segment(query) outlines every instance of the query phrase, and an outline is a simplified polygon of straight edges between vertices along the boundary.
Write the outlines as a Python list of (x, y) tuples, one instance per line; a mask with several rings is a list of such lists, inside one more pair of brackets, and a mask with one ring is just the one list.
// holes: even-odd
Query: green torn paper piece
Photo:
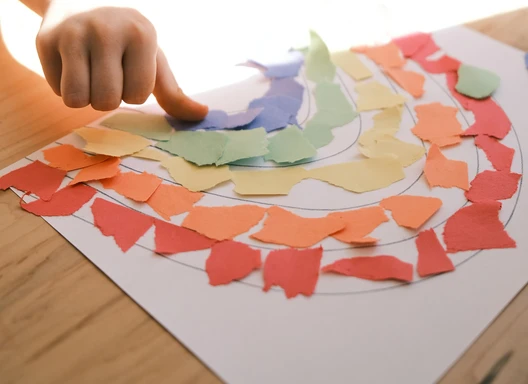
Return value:
[(306, 75), (308, 79), (316, 83), (327, 82), (332, 82), (335, 76), (336, 70), (335, 65), (331, 62), (329, 50), (318, 34), (313, 31), (310, 31), (310, 41), (311, 41), (309, 49), (306, 53), (305, 57)]
[(264, 128), (258, 128), (256, 129), (241, 131), (230, 131), (225, 133), (228, 139), (228, 141), (224, 149), (222, 156), (216, 161), (216, 165), (220, 165), (232, 163), (238, 160), (261, 156), (265, 155), (269, 153), (268, 147), (267, 133)]
[(103, 121), (99, 125), (112, 129), (124, 131), (158, 141), (168, 141), (173, 130), (167, 121), (164, 116), (158, 115), (138, 113), (116, 113)]
[(460, 93), (469, 97), (477, 99), (482, 99), (490, 96), (498, 87), (500, 83), (500, 80), (499, 76), (492, 72), (487, 70), (469, 65), (463, 64), (458, 68), (458, 81), (456, 85), (456, 90)]
[(180, 131), (174, 132), (169, 141), (156, 143), (156, 147), (181, 157), (188, 161), (200, 166), (214, 164), (219, 160), (223, 153), (229, 138), (223, 133), (202, 131)]
[(296, 126), (288, 126), (288, 127), (279, 132), (274, 136), (270, 138), (268, 146), (269, 153), (264, 156), (265, 160), (271, 160), (277, 163), (293, 163), (297, 161), (315, 156), (317, 152), (313, 145), (303, 136), (303, 132)]

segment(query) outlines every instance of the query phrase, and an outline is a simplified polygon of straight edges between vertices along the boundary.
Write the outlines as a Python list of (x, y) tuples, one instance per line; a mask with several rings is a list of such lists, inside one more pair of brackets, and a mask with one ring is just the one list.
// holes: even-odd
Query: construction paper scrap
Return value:
[(339, 67), (349, 75), (355, 80), (358, 81), (366, 79), (371, 77), (372, 73), (365, 65), (355, 53), (349, 50), (342, 51), (331, 53), (331, 60), (335, 65)]
[(528, 53), (525, 53), (524, 59), (525, 61), (525, 65), (528, 70)]
[(263, 171), (232, 171), (230, 175), (235, 186), (234, 191), (241, 195), (287, 195), (293, 186), (308, 177), (308, 171), (301, 167), (285, 167)]
[(385, 209), (391, 211), (394, 221), (400, 226), (414, 229), (418, 229), (438, 211), (442, 205), (442, 200), (438, 198), (434, 197), (407, 195), (397, 195), (383, 199), (379, 204)]
[(273, 206), (267, 210), (268, 215), (263, 227), (260, 231), (251, 235), (250, 237), (267, 243), (281, 244), (292, 247), (303, 248), (310, 247), (321, 241), (325, 238), (343, 229), (346, 224), (343, 220), (334, 217), (308, 218), (302, 217), (276, 206)]
[(460, 135), (464, 133), (460, 123), (457, 118), (458, 108), (446, 106), (436, 102), (435, 103), (425, 104), (415, 106), (418, 122), (411, 130), (419, 138), (430, 142), (440, 147), (457, 144), (461, 142)]
[(101, 232), (105, 236), (112, 236), (119, 247), (123, 252), (127, 252), (147, 231), (154, 223), (154, 218), (124, 206), (116, 204), (101, 198), (96, 198), (91, 208), (94, 218), (94, 224)]
[(306, 75), (308, 79), (316, 83), (328, 82), (332, 82), (335, 76), (336, 69), (330, 58), (330, 54), (326, 45), (317, 33), (313, 31), (310, 31), (310, 46), (305, 58)]
[(277, 163), (291, 163), (317, 155), (317, 151), (310, 141), (303, 136), (303, 132), (297, 126), (289, 126), (274, 136), (270, 138), (268, 146), (269, 153), (264, 156), (264, 160), (271, 160)]
[(260, 222), (266, 212), (266, 208), (255, 205), (243, 204), (242, 205), (209, 207), (205, 206), (195, 206), (184, 219), (182, 226), (195, 231), (215, 240), (228, 240), (248, 231), (253, 227)]
[(332, 133), (332, 129), (339, 126), (332, 121), (335, 117), (341, 118), (332, 111), (320, 111), (315, 114), (306, 124), (303, 131), (304, 138), (316, 149), (326, 146), (333, 140), (334, 136)]
[(374, 124), (372, 129), (379, 130), (389, 129), (393, 130), (393, 129), (397, 132), (401, 123), (403, 107), (401, 105), (387, 108), (373, 116)]
[[(374, 127), (361, 134), (358, 140), (359, 145), (366, 148), (375, 146), (378, 140), (383, 139), (394, 138), (394, 136), (397, 132), (399, 128), (393, 129), (374, 129)], [(362, 148), (360, 147), (359, 150), (362, 151)]]
[(105, 120), (99, 124), (108, 128), (120, 130), (128, 132), (132, 134), (142, 136), (146, 138), (161, 141), (168, 141), (173, 130), (165, 117), (161, 115), (142, 113), (126, 112), (124, 113), (117, 113), (105, 119)]
[(168, 142), (157, 142), (156, 147), (181, 157), (200, 166), (205, 165), (214, 164), (222, 155), (228, 140), (227, 136), (219, 132), (195, 131), (178, 131), (173, 134)]
[(154, 221), (155, 227), (155, 252), (163, 255), (167, 255), (202, 250), (211, 248), (216, 241), (193, 231), (164, 221), (155, 219)]
[(420, 98), (424, 93), (424, 88), (425, 78), (423, 75), (416, 72), (399, 68), (387, 68), (385, 71), (398, 85), (408, 92), (415, 98)]
[(170, 116), (165, 117), (169, 123), (174, 129), (178, 131), (197, 130), (221, 129), (227, 125), (228, 117), (227, 113), (222, 110), (209, 110), (208, 113), (204, 119), (198, 122), (194, 122), (186, 121), (175, 119)]
[(227, 132), (225, 133), (228, 139), (222, 155), (216, 162), (216, 165), (221, 165), (231, 163), (238, 160), (261, 156), (265, 155), (269, 153), (268, 146), (267, 131), (263, 128), (259, 128), (251, 130)]
[(275, 96), (287, 96), (299, 100), (303, 100), (304, 87), (292, 78), (283, 78), (279, 79), (272, 79), (269, 88), (264, 97)]
[(367, 146), (360, 146), (359, 151), (365, 156), (369, 158), (375, 158), (389, 156), (393, 157), (399, 161), (404, 168), (414, 163), (423, 157), (426, 151), (424, 147), (422, 146), (402, 141), (390, 135), (376, 137), (374, 142)]
[(170, 155), (163, 151), (156, 149), (152, 147), (148, 147), (138, 152), (131, 155), (133, 157), (140, 158), (157, 161), (161, 161), (167, 157), (171, 156)]
[(217, 243), (212, 246), (211, 252), (206, 261), (205, 268), (207, 274), (209, 278), (209, 284), (213, 286), (228, 284), (233, 281), (242, 279), (250, 274), (254, 270), (261, 268), (261, 250), (252, 249), (246, 244), (228, 240)]
[(461, 136), (467, 136), (486, 135), (494, 137), (498, 139), (503, 139), (511, 131), (511, 123), (508, 117), (502, 108), (492, 99), (487, 99), (482, 101), (474, 101), (469, 105), (469, 109), (473, 112), (475, 119), (475, 123), (464, 132)]
[(436, 74), (450, 72), (457, 72), (461, 64), (460, 61), (447, 55), (443, 55), (443, 56), (436, 60), (423, 60), (419, 62), (419, 63), (424, 70), (430, 73)]
[(199, 167), (179, 157), (170, 157), (163, 160), (161, 164), (163, 167), (167, 169), (172, 178), (190, 191), (203, 191), (211, 188), (221, 183), (231, 179), (231, 174), (228, 166), (205, 166)]
[(195, 203), (199, 201), (203, 197), (203, 193), (199, 192), (192, 192), (183, 187), (167, 184), (161, 184), (154, 192), (151, 197), (147, 200), (147, 204), (162, 217), (167, 220), (171, 220), (171, 217), (189, 211)]
[(404, 57), (408, 58), (411, 57), (419, 51), (428, 41), (432, 39), (431, 35), (427, 33), (417, 32), (419, 33), (414, 33), (393, 39), (392, 41), (400, 50)]
[(439, 241), (435, 232), (432, 228), (419, 233), (415, 241), (418, 252), (417, 271), (420, 277), (424, 277), (452, 271), (456, 270), (447, 253)]
[(377, 81), (369, 81), (371, 82), (357, 84), (355, 88), (359, 95), (357, 106), (357, 111), (364, 111), (388, 108), (404, 104), (406, 100), (404, 96), (392, 93), (390, 89)]
[(486, 155), (487, 159), (491, 162), (492, 166), (498, 171), (509, 171), (511, 167), (515, 151), (513, 148), (508, 147), (501, 143), (496, 139), (492, 137), (485, 135), (478, 135), (475, 139), (476, 146), (482, 149)]
[(391, 42), (390, 43), (378, 46), (367, 47), (358, 50), (363, 53), (377, 64), (386, 69), (389, 68), (401, 68), (405, 63), (405, 61), (401, 55), (398, 47), (395, 43)]
[(459, 210), (448, 219), (445, 225), (443, 234), (444, 242), (446, 245), (448, 253), (454, 253), (462, 251), (488, 249), (511, 248), (515, 248), (517, 243), (510, 237), (504, 229), (504, 225), (499, 218), (499, 213), (502, 203), (494, 201), (488, 201), (486, 202), (480, 202), (464, 207)]
[(329, 83), (320, 83), (315, 87), (314, 93), (316, 104), (318, 111), (328, 110), (329, 111), (334, 111), (340, 114), (351, 113), (351, 112), (355, 113), (351, 103), (346, 98), (339, 84)]
[(492, 72), (487, 70), (466, 64), (462, 64), (458, 70), (458, 81), (456, 85), (456, 90), (460, 93), (469, 97), (477, 99), (481, 99), (489, 97), (498, 87), (500, 84), (500, 80), (499, 76)]
[(387, 280), (396, 280), (410, 283), (413, 279), (413, 265), (409, 263), (404, 262), (393, 256), (383, 255), (379, 256), (363, 256), (348, 258), (344, 258), (323, 267), (321, 272), (331, 272), (349, 276), (357, 277), (363, 279), (376, 281)]
[(469, 190), (468, 171), (467, 163), (460, 161), (447, 159), (440, 150), (439, 147), (433, 144), (430, 148), (426, 160), (424, 171), (426, 179), (431, 187), (437, 186), (445, 188), (457, 187), (465, 190)]
[(264, 128), (268, 132), (272, 132), (272, 131), (286, 127), (289, 123), (292, 117), (291, 113), (273, 105), (269, 104), (264, 107), (260, 113), (252, 122), (245, 126), (240, 128), (247, 129)]
[(108, 159), (110, 157), (103, 155), (88, 155), (79, 149), (69, 144), (65, 144), (42, 150), (45, 160), (49, 162), (49, 166), (60, 169), (64, 171), (70, 171), (88, 167), (88, 166), (100, 163)]
[(259, 59), (252, 59), (248, 60), (264, 68), (264, 75), (269, 78), (273, 78), (296, 77), (304, 61), (303, 54), (297, 51), (289, 51), (275, 57), (271, 57)]
[(21, 207), (25, 210), (38, 216), (66, 216), (71, 215), (77, 211), (93, 197), (97, 191), (92, 187), (82, 184), (72, 186), (68, 186), (54, 193), (49, 201), (42, 200), (38, 200), (28, 203), (23, 203), (21, 200)]
[(278, 108), (284, 111), (292, 116), (296, 116), (302, 104), (302, 99), (298, 99), (290, 96), (284, 95), (274, 95), (272, 96), (266, 96), (252, 100), (249, 104), (249, 108), (265, 108), (270, 105), (274, 107)]
[(225, 129), (232, 129), (245, 126), (249, 124), (257, 118), (263, 110), (263, 108), (250, 108), (246, 110), (246, 111), (234, 114), (228, 115), (226, 124)]
[(63, 180), (66, 175), (66, 171), (51, 167), (37, 160), (25, 166), (14, 170), (1, 177), (0, 178), (0, 189), (5, 190), (8, 188), (13, 187), (25, 192), (34, 194), (43, 200), (49, 201), (60, 186)]
[(263, 270), (264, 285), (263, 290), (266, 292), (270, 290), (272, 286), (279, 286), (283, 288), (287, 298), (292, 298), (300, 294), (310, 297), (314, 292), (319, 276), (319, 270), (323, 252), (322, 246), (317, 248), (300, 250), (294, 249), (284, 249), (271, 251), (266, 258)]
[(86, 182), (100, 180), (114, 177), (120, 172), (120, 168), (121, 158), (109, 158), (109, 159), (97, 164), (84, 168), (80, 170), (69, 184), (70, 185), (74, 185), (82, 182)]
[(146, 138), (123, 131), (106, 129), (82, 127), (73, 131), (85, 140), (86, 144), (83, 150), (88, 152), (116, 157), (119, 157), (133, 154), (149, 146), (151, 142)]
[(107, 189), (111, 189), (123, 196), (139, 202), (146, 202), (161, 184), (161, 179), (154, 175), (146, 172), (139, 173), (131, 172), (122, 172), (113, 177), (101, 180), (103, 187)]
[(418, 50), (411, 55), (411, 59), (419, 63), (426, 61), (427, 57), (428, 57), (435, 53), (439, 51), (440, 49), (431, 36)]
[(517, 190), (519, 181), (522, 175), (515, 173), (511, 173), (508, 171), (494, 171), (486, 170), (476, 175), (476, 176), (471, 182), (470, 189), (465, 194), (467, 199), (473, 202), (477, 202), (495, 200), (502, 200), (511, 198)]
[(390, 220), (380, 206), (374, 206), (354, 210), (331, 213), (327, 216), (339, 219), (345, 222), (345, 228), (331, 235), (338, 240), (348, 243), (373, 243), (377, 242), (377, 239), (366, 237), (368, 235), (381, 224)]
[(351, 162), (336, 164), (313, 169), (309, 171), (309, 177), (323, 181), (333, 185), (353, 192), (360, 193), (384, 188), (404, 178), (405, 176), (401, 163), (396, 159), (389, 157), (374, 158)]
[(469, 109), (470, 105), (481, 103), (486, 101), (490, 99), (476, 100), (461, 94), (455, 88), (458, 81), (458, 74), (454, 71), (445, 73), (447, 86), (451, 93), (459, 102), (465, 109)]

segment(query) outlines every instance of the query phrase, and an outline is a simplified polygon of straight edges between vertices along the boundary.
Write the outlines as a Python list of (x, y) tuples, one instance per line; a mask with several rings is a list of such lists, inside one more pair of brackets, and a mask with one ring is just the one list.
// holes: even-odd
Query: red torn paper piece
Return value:
[(380, 203), (383, 208), (392, 211), (392, 216), (398, 225), (413, 229), (417, 229), (420, 227), (442, 207), (442, 200), (434, 197), (406, 195), (398, 195), (383, 199)]
[(461, 136), (471, 136), (484, 135), (492, 136), (499, 139), (503, 139), (511, 130), (511, 122), (502, 108), (492, 99), (483, 99), (485, 100), (474, 101), (470, 104), (468, 109), (474, 114), (475, 119), (475, 123), (464, 132)]
[(331, 213), (327, 216), (342, 220), (346, 223), (345, 228), (333, 234), (332, 237), (347, 243), (360, 244), (371, 244), (375, 243), (379, 240), (377, 239), (369, 237), (365, 237), (380, 225), (389, 220), (384, 211), (380, 206), (374, 206), (355, 210)]
[(364, 279), (377, 281), (384, 280), (398, 280), (408, 282), (413, 281), (413, 265), (409, 263), (404, 262), (393, 256), (381, 255), (379, 256), (373, 256), (346, 258), (338, 260), (331, 264), (327, 265), (322, 268), (322, 272), (332, 272), (344, 275), (357, 277)]
[(212, 250), (206, 262), (205, 268), (209, 278), (209, 284), (215, 286), (229, 283), (235, 280), (239, 280), (245, 277), (255, 270), (261, 268), (261, 251), (253, 249), (245, 244), (229, 240), (217, 243), (212, 246)]
[(391, 42), (383, 45), (354, 48), (352, 50), (359, 53), (363, 53), (377, 64), (385, 68), (397, 68), (402, 67), (405, 63), (405, 61), (400, 54), (400, 51), (397, 45)]
[(421, 60), (419, 63), (424, 70), (430, 73), (437, 74), (441, 73), (454, 72), (458, 71), (459, 67), (460, 67), (461, 63), (460, 61), (447, 55), (443, 55), (442, 57), (437, 60), (431, 60), (433, 61), (425, 60)]
[(67, 172), (48, 166), (37, 160), (25, 166), (12, 171), (0, 178), (0, 189), (5, 190), (11, 186), (27, 193), (31, 193), (36, 195), (43, 200), (49, 201), (54, 193), (60, 186)]
[(431, 35), (427, 33), (417, 32), (419, 33), (414, 33), (404, 36), (396, 38), (391, 41), (398, 46), (404, 57), (408, 58), (413, 56), (415, 54), (431, 39)]
[(134, 172), (128, 172), (124, 173), (119, 173), (115, 176), (110, 178), (101, 180), (103, 187), (108, 189), (112, 189), (123, 196), (139, 202), (143, 202), (147, 201), (161, 184), (161, 179), (154, 175), (144, 172), (139, 174)]
[(424, 171), (425, 177), (431, 187), (437, 186), (445, 188), (457, 187), (465, 190), (469, 190), (468, 169), (467, 163), (460, 161), (447, 159), (436, 145), (432, 145), (427, 156)]
[(416, 245), (418, 252), (417, 273), (422, 277), (438, 274), (455, 270), (454, 266), (443, 247), (439, 241), (433, 229), (429, 229), (419, 233), (416, 239)]
[(315, 289), (318, 280), (320, 264), (323, 251), (322, 247), (301, 250), (291, 249), (274, 250), (269, 253), (265, 261), (263, 273), (264, 281), (263, 291), (267, 292), (274, 285), (281, 286), (284, 290), (287, 298), (292, 298), (300, 294), (307, 296), (311, 296)]
[(67, 216), (76, 212), (94, 196), (97, 191), (91, 187), (83, 184), (79, 184), (74, 186), (68, 186), (56, 192), (49, 201), (42, 200), (38, 200), (28, 203), (24, 203), (21, 199), (21, 208), (38, 216)]
[(384, 71), (398, 84), (398, 85), (411, 94), (414, 98), (418, 98), (422, 96), (424, 92), (424, 88), (425, 78), (423, 75), (416, 72), (399, 68), (389, 68)]
[(520, 174), (503, 171), (493, 171), (487, 170), (478, 174), (472, 182), (469, 190), (465, 194), (466, 198), (471, 201), (474, 202), (502, 200), (511, 198), (517, 190), (519, 180), (522, 175)]
[(477, 147), (481, 148), (485, 153), (487, 158), (491, 163), (494, 168), (498, 171), (510, 171), (515, 151), (513, 148), (508, 147), (501, 143), (497, 139), (484, 135), (478, 135), (475, 139), (475, 143)]
[(123, 252), (127, 252), (146, 232), (150, 228), (154, 222), (154, 218), (131, 209), (108, 201), (97, 197), (91, 207), (94, 218), (94, 225), (99, 228), (103, 235), (108, 236), (112, 236), (117, 244)]
[(91, 181), (100, 180), (113, 177), (117, 175), (120, 171), (119, 166), (121, 162), (121, 158), (109, 158), (109, 159), (97, 164), (81, 169), (74, 178), (68, 185), (74, 185), (78, 183)]
[(155, 220), (155, 252), (162, 254), (175, 254), (183, 252), (187, 252), (201, 250), (210, 248), (216, 241), (194, 231), (160, 220)]
[(482, 100), (476, 100), (466, 96), (460, 93), (456, 90), (456, 85), (458, 81), (458, 73), (453, 71), (446, 73), (446, 79), (448, 88), (453, 96), (456, 98), (463, 108), (469, 109), (470, 105), (474, 103), (482, 102)]
[(436, 44), (432, 37), (433, 36), (431, 36), (424, 45), (421, 46), (411, 57), (411, 59), (421, 64), (421, 62), (426, 61), (426, 58), (430, 56), (440, 50), (440, 49)]
[(189, 211), (195, 203), (203, 197), (203, 193), (199, 192), (192, 192), (183, 187), (166, 184), (161, 184), (147, 201), (147, 204), (157, 212), (162, 217), (169, 221), (171, 217)]
[(485, 202), (479, 202), (460, 209), (452, 216), (447, 221), (444, 228), (443, 237), (449, 253), (472, 250), (508, 248), (515, 248), (517, 243), (510, 237), (504, 229), (504, 225), (499, 219), (499, 213), (502, 203), (494, 201), (487, 201)]
[(97, 164), (109, 159), (109, 156), (103, 155), (97, 155), (91, 156), (86, 154), (81, 150), (69, 144), (65, 144), (43, 150), (44, 157), (51, 167), (57, 168), (66, 171), (70, 171), (87, 167), (92, 165)]

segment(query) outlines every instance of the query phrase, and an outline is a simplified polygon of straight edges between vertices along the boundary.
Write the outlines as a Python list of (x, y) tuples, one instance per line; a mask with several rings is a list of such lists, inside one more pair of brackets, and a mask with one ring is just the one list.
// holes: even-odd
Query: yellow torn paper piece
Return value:
[(232, 180), (235, 185), (234, 191), (241, 195), (287, 195), (295, 184), (308, 177), (308, 171), (301, 167), (289, 167), (287, 168), (276, 168), (271, 170), (261, 171), (235, 171), (231, 172)]
[(173, 129), (164, 116), (160, 115), (142, 113), (132, 112), (126, 112), (122, 113), (117, 113), (109, 117), (102, 122), (101, 125), (108, 128), (124, 131), (151, 139), (162, 141), (167, 141), (170, 137)]
[(363, 80), (371, 77), (372, 73), (365, 65), (355, 53), (349, 50), (348, 50), (331, 53), (331, 60), (335, 65), (339, 67), (349, 75), (357, 81)]
[(402, 106), (396, 106), (394, 107), (388, 108), (376, 114), (373, 118), (374, 122), (374, 126), (370, 129), (366, 131), (360, 136), (358, 141), (360, 145), (368, 147), (374, 145), (377, 140), (385, 136), (394, 136), (399, 130), (402, 114)]
[(402, 95), (393, 93), (389, 88), (376, 81), (369, 81), (371, 82), (357, 84), (355, 88), (359, 95), (357, 106), (357, 111), (366, 111), (393, 107), (404, 104), (407, 99)]
[(148, 147), (138, 152), (131, 155), (133, 157), (140, 158), (157, 161), (161, 161), (168, 157), (170, 157), (170, 155), (165, 152), (156, 149), (152, 147)]
[(388, 156), (392, 156), (400, 162), (403, 167), (409, 166), (417, 161), (425, 155), (425, 148), (422, 146), (402, 141), (390, 135), (384, 135), (375, 139), (373, 143), (367, 146), (360, 146), (359, 151), (365, 156), (369, 158), (376, 158)]
[(401, 163), (396, 159), (392, 157), (380, 157), (351, 162), (336, 164), (310, 170), (309, 177), (326, 182), (335, 186), (354, 192), (359, 193), (371, 191), (384, 188), (404, 178), (405, 176)]
[(150, 145), (150, 141), (142, 137), (124, 131), (116, 130), (82, 127), (73, 131), (80, 136), (87, 142), (83, 149), (87, 152), (106, 155), (116, 157), (120, 157), (133, 154), (142, 150)]
[(211, 188), (223, 182), (231, 179), (231, 173), (228, 166), (197, 166), (179, 157), (168, 157), (161, 161), (162, 166), (167, 169), (172, 178), (177, 182), (191, 191), (203, 191)]

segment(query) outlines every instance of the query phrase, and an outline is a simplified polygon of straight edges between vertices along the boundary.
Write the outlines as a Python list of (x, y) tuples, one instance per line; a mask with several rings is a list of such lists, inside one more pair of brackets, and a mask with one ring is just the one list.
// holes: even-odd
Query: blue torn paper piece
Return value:
[(261, 113), (249, 124), (243, 127), (240, 127), (240, 129), (253, 129), (257, 128), (262, 127), (268, 132), (283, 128), (287, 126), (292, 116), (289, 112), (283, 110), (273, 105), (267, 104), (263, 109)]
[(296, 99), (292, 97), (280, 95), (276, 95), (274, 96), (265, 96), (261, 98), (255, 99), (249, 103), (249, 108), (257, 108), (262, 107), (264, 108), (270, 105), (274, 106), (288, 112), (292, 115), (296, 116), (302, 104), (302, 100)]
[(258, 117), (261, 112), (265, 109), (261, 107), (254, 108), (250, 106), (250, 107), (247, 111), (230, 115), (229, 114), (227, 118), (227, 122), (225, 126), (219, 129), (225, 128), (226, 129), (232, 129), (248, 125)]
[(304, 61), (304, 58), (301, 52), (294, 51), (290, 51), (274, 58), (250, 59), (248, 64), (254, 64), (257, 68), (261, 69), (266, 77), (271, 78), (279, 78), (296, 77)]
[(207, 115), (204, 119), (198, 122), (191, 122), (174, 119), (173, 117), (167, 117), (168, 122), (174, 129), (178, 131), (183, 130), (190, 130), (209, 129), (213, 128), (226, 126), (228, 120), (228, 116), (226, 112), (221, 110), (210, 110)]
[(280, 79), (272, 79), (269, 89), (264, 96), (288, 96), (302, 101), (304, 91), (304, 87), (292, 78), (282, 78)]
[(525, 55), (525, 65), (528, 70), (528, 51)]

